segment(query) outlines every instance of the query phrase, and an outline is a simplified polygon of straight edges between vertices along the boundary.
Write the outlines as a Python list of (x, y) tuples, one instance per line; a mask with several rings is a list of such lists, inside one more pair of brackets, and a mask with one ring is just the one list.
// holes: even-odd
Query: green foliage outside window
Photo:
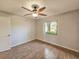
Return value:
[(57, 35), (57, 22), (49, 22), (45, 23), (45, 32), (46, 34)]

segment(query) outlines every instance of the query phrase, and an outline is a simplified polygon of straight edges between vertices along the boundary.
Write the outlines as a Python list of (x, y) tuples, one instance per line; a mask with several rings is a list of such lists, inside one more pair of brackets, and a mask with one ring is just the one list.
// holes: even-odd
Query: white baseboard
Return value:
[(27, 43), (33, 40), (36, 40), (34, 39), (30, 39), (32, 40), (28, 40), (24, 42), (19, 43), (15, 45), (11, 46), (11, 48), (15, 47), (19, 45), (21, 45), (25, 43)]
[(10, 50), (12, 48), (6, 48), (8, 49), (4, 49), (0, 50), (0, 52), (2, 52)]

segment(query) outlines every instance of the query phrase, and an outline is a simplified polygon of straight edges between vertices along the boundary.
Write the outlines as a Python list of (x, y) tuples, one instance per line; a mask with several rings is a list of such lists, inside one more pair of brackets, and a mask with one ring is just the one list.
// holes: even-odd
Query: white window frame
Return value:
[[(52, 21), (50, 22), (45, 22), (44, 25), (44, 31), (46, 34), (57, 35), (58, 33), (57, 28), (58, 30), (57, 26), (58, 28), (58, 23), (56, 21)], [(56, 26), (54, 27), (56, 28), (52, 27), (53, 28), (54, 28), (51, 32), (51, 27), (52, 23), (56, 23), (52, 26)]]

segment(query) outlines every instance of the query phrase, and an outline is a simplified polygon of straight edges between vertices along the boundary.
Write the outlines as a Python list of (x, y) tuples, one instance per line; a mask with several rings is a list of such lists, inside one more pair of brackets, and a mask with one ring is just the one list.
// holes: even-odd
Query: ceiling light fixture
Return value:
[(37, 13), (33, 13), (32, 16), (34, 17), (38, 17), (38, 14)]

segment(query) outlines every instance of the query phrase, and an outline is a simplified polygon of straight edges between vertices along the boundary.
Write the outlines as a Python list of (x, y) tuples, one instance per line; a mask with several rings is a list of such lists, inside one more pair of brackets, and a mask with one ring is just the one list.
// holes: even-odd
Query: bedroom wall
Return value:
[[(61, 14), (54, 16), (52, 16), (44, 18), (39, 19), (37, 22), (36, 31), (37, 29), (36, 34), (37, 39), (44, 40), (54, 44), (56, 44), (66, 47), (77, 50), (79, 51), (79, 10), (74, 11)], [(44, 27), (43, 27), (45, 22), (49, 22), (50, 21), (57, 21), (58, 23), (58, 35), (49, 35), (44, 33)]]
[(28, 18), (26, 18), (18, 16), (12, 16), (11, 19), (12, 24), (11, 22), (12, 30), (12, 38), (11, 43), (12, 41), (12, 46), (15, 46), (20, 44), (25, 43), (31, 40), (35, 39), (35, 23), (34, 25), (35, 21)]

